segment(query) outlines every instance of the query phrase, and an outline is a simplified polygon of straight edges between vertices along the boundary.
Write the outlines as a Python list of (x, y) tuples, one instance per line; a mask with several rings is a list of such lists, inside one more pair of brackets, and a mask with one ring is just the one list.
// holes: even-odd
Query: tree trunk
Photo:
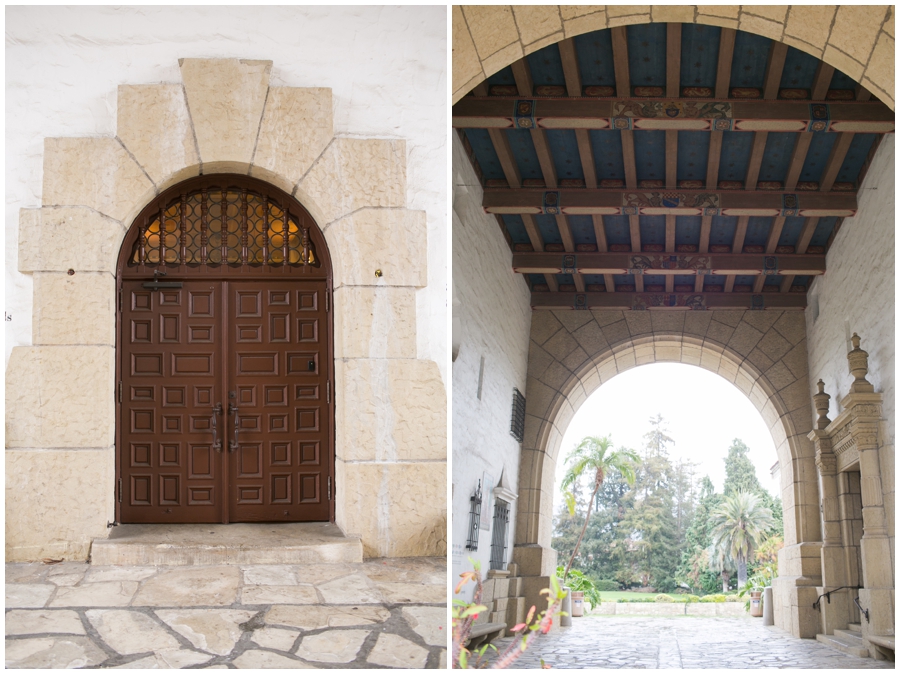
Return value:
[(595, 480), (595, 487), (588, 505), (584, 524), (577, 542), (569, 561), (565, 569), (562, 581), (564, 582), (573, 563), (586, 530), (593, 505), (602, 482), (602, 480)]
[(723, 585), (723, 594), (727, 594), (728, 590), (728, 581), (729, 577), (727, 571), (723, 570), (721, 574), (722, 581)]
[(747, 563), (743, 555), (739, 555), (737, 560), (738, 568), (738, 588), (742, 588), (746, 584), (747, 580)]

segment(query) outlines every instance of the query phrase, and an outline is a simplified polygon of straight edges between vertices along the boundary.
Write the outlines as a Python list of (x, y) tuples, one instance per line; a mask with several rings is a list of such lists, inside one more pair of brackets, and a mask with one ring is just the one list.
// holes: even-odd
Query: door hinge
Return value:
[(122, 480), (120, 477), (118, 480), (118, 502), (122, 503)]
[(122, 388), (123, 384), (121, 379), (118, 383), (118, 402), (122, 404)]
[(327, 500), (330, 501), (332, 497), (331, 494), (331, 477), (329, 476), (327, 480)]
[(330, 381), (326, 381), (326, 403), (330, 403)]

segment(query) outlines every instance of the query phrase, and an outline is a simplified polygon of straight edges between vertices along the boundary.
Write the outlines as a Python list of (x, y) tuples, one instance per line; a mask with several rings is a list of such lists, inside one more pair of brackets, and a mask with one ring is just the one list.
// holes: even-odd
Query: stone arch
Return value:
[(475, 86), (500, 70), (529, 54), (549, 45), (580, 34), (624, 25), (657, 22), (695, 23), (727, 27), (761, 35), (797, 48), (837, 68), (865, 87), (892, 109), (894, 105), (894, 9), (887, 6), (703, 6), (611, 6), (461, 6), (453, 5), (453, 104), (457, 102)]
[(814, 585), (820, 574), (818, 558), (821, 537), (814, 447), (805, 434), (812, 423), (808, 384), (805, 315), (796, 311), (596, 311), (533, 311), (529, 353), (525, 433), (520, 466), (516, 558), (526, 576), (548, 576), (556, 566), (555, 552), (550, 547), (554, 477), (562, 438), (569, 421), (591, 393), (620, 372), (651, 362), (679, 362), (695, 365), (719, 374), (749, 397), (770, 428), (781, 465), (781, 495), (784, 503), (785, 549), (779, 560), (782, 586), (776, 604), (778, 624), (800, 636), (815, 636), (815, 615), (809, 616), (808, 625), (791, 618), (791, 606), (797, 607), (797, 586)]
[[(445, 394), (436, 362), (416, 358), (415, 291), (426, 285), (426, 213), (406, 209), (406, 154), (405, 141), (335, 137), (331, 89), (279, 87), (268, 84), (272, 62), (235, 59), (180, 59), (181, 83), (119, 86), (116, 137), (45, 138), (42, 208), (20, 210), (19, 268), (34, 277), (34, 346), (14, 348), (7, 369), (7, 474), (13, 482), (34, 476), (43, 488), (18, 490), (7, 498), (7, 561), (43, 558), (87, 559), (92, 539), (107, 537), (106, 522), (114, 520), (115, 263), (128, 226), (146, 204), (171, 185), (202, 174), (241, 173), (269, 182), (301, 202), (323, 231), (333, 264), (335, 393), (357, 404), (336, 411), (336, 513), (336, 522), (349, 534), (361, 536), (366, 556), (435, 555), (446, 551), (446, 511), (442, 503), (396, 510), (400, 498), (425, 505), (432, 491), (445, 489)], [(401, 494), (364, 488), (378, 483), (407, 485)], [(387, 437), (393, 441), (389, 456), (377, 445)], [(72, 500), (47, 498), (48, 494), (73, 494)], [(384, 277), (373, 282), (370, 271), (381, 268)]]

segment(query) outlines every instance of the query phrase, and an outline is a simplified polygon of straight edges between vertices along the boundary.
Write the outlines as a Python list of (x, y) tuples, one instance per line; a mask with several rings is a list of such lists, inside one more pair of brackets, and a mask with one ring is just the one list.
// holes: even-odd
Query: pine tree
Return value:
[(736, 492), (741, 491), (757, 494), (765, 491), (757, 479), (755, 467), (749, 457), (749, 449), (744, 442), (735, 437), (725, 459), (726, 475), (723, 491), (725, 496), (729, 496)]

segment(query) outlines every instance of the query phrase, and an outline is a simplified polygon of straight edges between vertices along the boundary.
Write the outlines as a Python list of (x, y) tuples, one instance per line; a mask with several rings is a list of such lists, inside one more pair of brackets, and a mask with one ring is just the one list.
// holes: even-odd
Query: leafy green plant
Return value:
[(614, 592), (620, 590), (620, 586), (617, 581), (613, 580), (603, 579), (605, 580), (599, 580), (594, 583), (598, 591), (603, 592)]
[(699, 601), (703, 603), (722, 603), (726, 602), (726, 596), (723, 594), (711, 594), (700, 598)]
[(673, 602), (673, 598), (670, 596), (666, 594), (657, 594), (654, 600), (656, 602), (669, 602), (669, 603)]
[[(526, 651), (538, 633), (546, 634), (552, 626), (554, 616), (565, 614), (558, 610), (565, 595), (555, 577), (550, 577), (551, 587), (540, 592), (548, 598), (549, 607), (535, 617), (535, 606), (531, 607), (524, 622), (514, 626), (511, 632), (517, 636), (521, 635), (521, 640), (515, 638), (501, 654), (493, 644), (486, 644), (470, 652), (466, 647), (472, 627), (482, 611), (488, 608), (480, 603), (483, 589), (479, 563), (469, 558), (473, 565), (473, 571), (460, 574), (461, 580), (454, 590), (457, 595), (468, 582), (475, 582), (476, 587), (472, 603), (454, 598), (452, 612), (452, 658), (453, 668), (466, 669), (471, 667), (478, 668), (503, 669), (510, 667), (520, 655)], [(485, 657), (489, 649), (500, 654), (489, 664)], [(548, 668), (541, 659), (542, 668)]]
[(751, 597), (749, 593), (757, 591), (760, 592), (767, 586), (771, 586), (772, 582), (777, 575), (777, 565), (774, 561), (766, 564), (757, 571), (757, 573), (750, 577), (738, 593), (737, 597), (742, 598), (746, 596), (744, 607), (749, 613)]
[[(584, 593), (584, 598), (590, 605), (592, 610), (601, 603), (601, 595), (594, 583), (591, 579), (578, 570), (572, 568), (569, 572), (568, 577), (565, 582), (571, 591)], [(556, 570), (557, 578), (562, 582), (565, 569), (559, 565)]]

